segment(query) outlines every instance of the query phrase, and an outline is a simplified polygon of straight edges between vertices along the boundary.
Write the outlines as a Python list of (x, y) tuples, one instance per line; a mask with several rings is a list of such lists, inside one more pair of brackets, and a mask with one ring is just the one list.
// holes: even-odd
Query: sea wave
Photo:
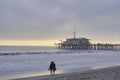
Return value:
[(48, 52), (12, 52), (10, 53), (0, 53), (0, 56), (6, 56), (13, 55), (11, 56), (20, 55), (26, 55), (39, 54), (48, 54)]
[(35, 54), (33, 55), (40, 54), (48, 54), (46, 55), (55, 54), (64, 54), (77, 53), (92, 53), (96, 51), (92, 51), (88, 50), (90, 51), (65, 51), (51, 52), (0, 52), (0, 56), (10, 56), (23, 55), (32, 55)]

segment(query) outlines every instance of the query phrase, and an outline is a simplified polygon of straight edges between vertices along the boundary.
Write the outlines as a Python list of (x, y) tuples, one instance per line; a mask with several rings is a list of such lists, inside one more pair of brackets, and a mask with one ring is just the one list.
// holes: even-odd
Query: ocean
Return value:
[(41, 72), (48, 71), (49, 65), (51, 61), (54, 61), (56, 64), (57, 70), (69, 70), (78, 68), (91, 67), (96, 67), (96, 68), (101, 66), (102, 67), (108, 66), (119, 65), (120, 63), (120, 51), (101, 50), (72, 50), (58, 49), (54, 47), (31, 46), (0, 46), (0, 77), (4, 76), (20, 74), (30, 73), (37, 72)]

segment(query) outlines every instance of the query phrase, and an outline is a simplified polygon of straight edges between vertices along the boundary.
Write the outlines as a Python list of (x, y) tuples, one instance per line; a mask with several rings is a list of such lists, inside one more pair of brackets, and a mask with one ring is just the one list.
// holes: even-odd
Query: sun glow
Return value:
[(10, 46), (8, 45), (13, 46), (54, 46), (54, 42), (55, 43), (59, 42), (56, 40), (1, 40), (0, 43), (0, 45), (6, 46)]
[[(62, 41), (60, 40), (0, 40), (0, 46), (56, 46), (53, 44), (57, 43), (60, 43)], [(102, 43), (107, 43), (116, 44), (120, 43), (120, 42), (116, 41), (117, 42), (111, 41), (103, 41), (93, 40), (95, 41), (91, 40), (89, 41), (93, 44)], [(66, 40), (61, 40), (64, 41)]]
[(102, 40), (91, 40), (89, 41), (93, 44), (101, 43), (106, 44), (120, 44), (120, 42), (119, 41), (115, 41), (111, 40), (112, 41), (108, 40), (104, 41)]

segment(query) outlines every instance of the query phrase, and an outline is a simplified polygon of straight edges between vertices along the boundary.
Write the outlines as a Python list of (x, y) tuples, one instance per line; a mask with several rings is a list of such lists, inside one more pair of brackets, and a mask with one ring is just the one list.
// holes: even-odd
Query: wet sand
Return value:
[(79, 71), (78, 68), (75, 72), (74, 69), (72, 72), (66, 73), (57, 74), (52, 76), (48, 75), (44, 76), (36, 76), (23, 78), (15, 79), (11, 79), (14, 80), (120, 80), (120, 66), (112, 66), (114, 67), (110, 67), (104, 68), (106, 67), (97, 68), (99, 67), (94, 67), (90, 69), (82, 70), (80, 69)]
[[(50, 75), (50, 72), (49, 71), (46, 71), (42, 72), (38, 72), (28, 73), (20, 74), (12, 75), (4, 76), (0, 76), (0, 80), (11, 80), (23, 78), (35, 77), (40, 76), (38, 77), (42, 76), (46, 76)], [(56, 74), (62, 74), (64, 72), (61, 70), (57, 70)]]

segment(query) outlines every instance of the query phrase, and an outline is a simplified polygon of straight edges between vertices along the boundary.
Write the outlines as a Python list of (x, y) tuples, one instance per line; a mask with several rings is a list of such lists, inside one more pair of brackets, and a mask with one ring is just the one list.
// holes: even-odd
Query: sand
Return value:
[(74, 72), (69, 73), (65, 73), (53, 75), (51, 76), (52, 75), (43, 76), (29, 77), (24, 78), (14, 79), (12, 80), (120, 80), (120, 66), (112, 66), (114, 67), (101, 68), (97, 69), (95, 68), (87, 70), (82, 70), (84, 71), (79, 70), (81, 71), (78, 70)]

